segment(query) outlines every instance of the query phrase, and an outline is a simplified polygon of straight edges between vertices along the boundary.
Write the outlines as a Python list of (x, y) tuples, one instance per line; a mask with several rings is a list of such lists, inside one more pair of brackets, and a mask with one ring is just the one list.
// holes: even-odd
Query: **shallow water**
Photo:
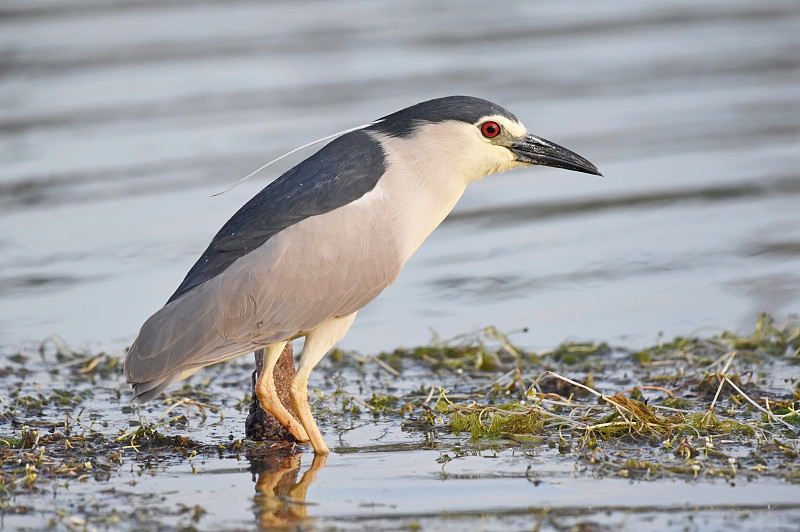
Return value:
[[(531, 458), (506, 452), (491, 460), (497, 471), (487, 472), (486, 458), (476, 456), (448, 466), (444, 476), (435, 451), (408, 452), (372, 452), (364, 454), (332, 455), (310, 484), (305, 498), (297, 499), (288, 492), (312, 466), (310, 455), (304, 454), (278, 474), (293, 481), (262, 498), (257, 481), (270, 482), (257, 460), (231, 458), (205, 461), (194, 460), (195, 473), (189, 463), (161, 467), (150, 482), (135, 472), (123, 473), (104, 483), (104, 490), (117, 489), (105, 502), (94, 483), (71, 484), (63, 498), (97, 500), (101, 508), (115, 500), (125, 500), (146, 509), (163, 496), (164, 514), (172, 514), (150, 523), (122, 522), (126, 530), (142, 525), (162, 529), (192, 523), (187, 515), (175, 516), (179, 507), (202, 507), (206, 512), (196, 523), (202, 530), (238, 530), (302, 524), (314, 530), (403, 530), (419, 525), (425, 530), (441, 530), (446, 526), (469, 530), (531, 530), (541, 520), (540, 513), (546, 510), (550, 523), (544, 530), (566, 529), (581, 524), (595, 526), (590, 530), (686, 530), (687, 523), (695, 522), (690, 530), (756, 530), (758, 521), (767, 520), (772, 530), (791, 530), (800, 512), (796, 486), (774, 481), (745, 482), (732, 486), (725, 484), (694, 484), (683, 481), (652, 482), (603, 479), (599, 490), (597, 478), (573, 478), (569, 471), (546, 469), (539, 467), (548, 457)], [(529, 464), (548, 480), (538, 483), (525, 476)], [(32, 521), (9, 515), (5, 520), (10, 529)]]
[[(317, 371), (321, 390), (314, 392), (316, 416), (333, 454), (316, 458), (308, 449), (240, 442), (248, 401), (240, 402), (250, 377), (250, 360), (214, 366), (206, 378), (191, 377), (193, 396), (220, 409), (200, 408), (154, 401), (137, 409), (128, 407), (116, 356), (107, 354), (93, 370), (85, 371), (90, 357), (57, 357), (50, 347), (41, 355), (13, 359), (0, 374), (0, 385), (9, 390), (0, 419), (6, 431), (0, 449), (0, 529), (117, 530), (245, 530), (250, 529), (355, 530), (532, 530), (794, 530), (800, 518), (796, 438), (774, 425), (760, 424), (758, 438), (725, 431), (687, 443), (701, 452), (688, 459), (666, 442), (678, 443), (682, 438), (612, 437), (587, 448), (582, 433), (563, 426), (567, 449), (555, 444), (563, 435), (550, 429), (526, 439), (523, 433), (475, 440), (447, 429), (447, 421), (426, 424), (420, 403), (430, 387), (445, 386), (453, 400), (493, 402), (485, 391), (499, 372), (447, 370), (408, 356), (396, 378), (374, 362), (359, 363), (347, 356), (338, 361), (325, 360)], [(643, 368), (618, 352), (595, 359), (597, 389), (611, 393), (650, 372), (672, 374), (675, 368)], [(394, 395), (413, 406), (411, 413), (354, 411), (334, 395), (337, 390), (367, 399), (374, 393)], [(18, 460), (33, 465), (39, 477), (26, 488)], [(527, 381), (542, 370), (525, 356), (518, 367)], [(795, 367), (789, 357), (767, 357), (769, 366), (782, 371)], [(759, 380), (758, 395), (782, 381), (778, 375)], [(131, 435), (142, 423), (155, 428), (161, 436), (151, 439), (145, 434)], [(740, 423), (753, 418), (746, 409), (726, 403)], [(38, 430), (35, 443), (19, 444), (20, 430)], [(679, 397), (695, 396), (695, 386), (674, 388)], [(655, 406), (664, 398), (660, 392), (645, 390)], [(691, 364), (685, 370), (690, 377), (699, 370)], [(740, 371), (751, 367), (741, 359)]]
[(535, 132), (577, 150), (602, 168), (605, 179), (537, 167), (486, 179), (470, 188), (453, 215), (413, 257), (397, 283), (363, 311), (342, 346), (368, 352), (427, 342), (432, 328), (446, 337), (492, 323), (508, 331), (528, 327), (532, 332), (518, 341), (531, 346), (551, 346), (568, 337), (651, 343), (659, 332), (685, 335), (702, 326), (744, 327), (762, 310), (782, 315), (800, 310), (800, 247), (798, 243), (800, 168), (800, 10), (796, 2), (560, 2), (514, 2), (492, 10), (479, 4), (432, 8), (423, 2), (376, 6), (369, 2), (303, 3), (127, 2), (115, 6), (86, 2), (7, 2), (2, 6), (0, 109), (0, 342), (11, 346), (59, 332), (75, 345), (100, 342), (114, 349), (131, 341), (143, 320), (164, 302), (221, 224), (281, 169), (269, 171), (221, 197), (210, 197), (267, 160), (307, 141), (369, 120), (425, 98), (462, 92), (491, 98), (512, 110)]
[[(426, 2), (238, 2), (129, 0), (110, 4), (89, 0), (7, 0), (0, 5), (0, 344), (7, 353), (57, 332), (73, 344), (118, 349), (131, 342), (142, 322), (166, 300), (217, 229), (246, 200), (289, 165), (267, 171), (223, 196), (209, 197), (271, 158), (306, 142), (373, 119), (417, 101), (449, 94), (481, 95), (509, 108), (534, 132), (575, 150), (601, 168), (604, 179), (540, 167), (518, 170), (473, 184), (450, 218), (424, 244), (393, 287), (362, 311), (341, 346), (368, 354), (429, 341), (432, 330), (446, 337), (491, 324), (508, 332), (528, 328), (513, 341), (528, 347), (552, 347), (566, 338), (594, 338), (633, 346), (707, 327), (750, 328), (761, 311), (781, 316), (800, 312), (800, 5), (797, 1), (505, 2), (497, 8), (480, 2), (433, 5)], [(602, 482), (606, 489), (564, 473), (557, 484), (537, 487), (518, 475), (530, 463), (504, 454), (499, 478), (442, 478), (435, 452), (376, 452), (332, 456), (309, 492), (319, 529), (340, 512), (349, 512), (352, 528), (394, 528), (394, 514), (417, 515), (423, 527), (459, 526), (460, 515), (492, 510), (487, 518), (469, 517), (468, 528), (530, 529), (537, 519), (525, 509), (547, 507), (566, 513), (588, 502), (603, 522), (637, 530), (682, 528), (695, 505), (709, 509), (750, 500), (752, 520), (769, 516), (769, 504), (791, 504), (796, 487), (770, 483), (705, 490), (660, 483)], [(201, 524), (210, 529), (236, 512), (233, 526), (250, 527), (253, 489), (244, 465), (223, 460), (205, 465), (201, 493), (220, 504)], [(186, 485), (186, 464), (169, 467), (170, 493)], [(485, 506), (458, 505), (462, 492), (480, 491)], [(795, 508), (775, 521), (776, 528), (797, 526)], [(675, 512), (638, 512), (654, 499)], [(447, 473), (469, 476), (469, 466), (451, 463)], [(374, 435), (361, 430), (352, 436), (360, 447)], [(722, 511), (712, 523), (722, 528), (730, 517)], [(408, 437), (387, 426), (390, 442)], [(186, 505), (200, 496), (186, 492)]]

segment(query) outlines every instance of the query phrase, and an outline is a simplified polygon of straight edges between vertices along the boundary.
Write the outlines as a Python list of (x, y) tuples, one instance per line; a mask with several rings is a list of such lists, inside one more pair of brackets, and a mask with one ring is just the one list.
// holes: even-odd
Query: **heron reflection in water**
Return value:
[(317, 474), (325, 465), (327, 454), (313, 454), (313, 461), (306, 471), (300, 475), (302, 468), (302, 454), (294, 453), (290, 447), (279, 450), (267, 449), (264, 453), (248, 452), (251, 473), (255, 482), (256, 494), (254, 498), (254, 507), (258, 528), (268, 530), (289, 525), (300, 524), (309, 519), (307, 514), (306, 497), (308, 488), (316, 479)]

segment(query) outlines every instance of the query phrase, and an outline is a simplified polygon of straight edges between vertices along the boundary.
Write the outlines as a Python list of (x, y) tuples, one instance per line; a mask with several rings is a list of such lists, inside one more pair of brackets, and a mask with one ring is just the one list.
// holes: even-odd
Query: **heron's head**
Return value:
[(432, 170), (458, 176), (469, 183), (487, 175), (523, 166), (540, 165), (560, 168), (597, 175), (601, 175), (598, 169), (586, 159), (561, 146), (529, 132), (515, 116), (501, 106), (479, 98), (464, 96), (452, 96), (427, 101), (407, 108), (380, 119), (370, 129), (381, 135), (384, 146), (403, 152), (405, 161), (423, 174)]

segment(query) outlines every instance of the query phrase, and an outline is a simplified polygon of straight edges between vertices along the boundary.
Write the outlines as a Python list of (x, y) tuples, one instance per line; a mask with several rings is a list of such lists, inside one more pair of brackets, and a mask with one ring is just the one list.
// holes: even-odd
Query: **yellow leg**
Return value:
[(297, 414), (306, 431), (315, 453), (322, 454), (328, 454), (329, 450), (313, 417), (308, 401), (307, 386), (310, 370), (301, 373), (299, 368), (293, 380), (291, 389), (292, 407)]
[(285, 408), (278, 397), (274, 382), (273, 373), (274, 368), (287, 342), (278, 342), (267, 347), (263, 370), (259, 376), (258, 380), (255, 387), (256, 394), (263, 408), (272, 415), (299, 441), (308, 441), (309, 438), (304, 428)]
[(329, 319), (307, 334), (300, 362), (290, 388), (290, 394), (293, 408), (306, 431), (316, 454), (328, 454), (329, 450), (313, 417), (308, 402), (308, 379), (311, 371), (331, 348), (340, 340), (351, 326), (356, 314), (354, 313), (347, 316)]

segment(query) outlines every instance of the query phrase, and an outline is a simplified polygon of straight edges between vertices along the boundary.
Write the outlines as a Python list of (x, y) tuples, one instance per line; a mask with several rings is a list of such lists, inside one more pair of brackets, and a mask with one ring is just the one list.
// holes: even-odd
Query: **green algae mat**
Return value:
[(493, 329), (425, 346), (372, 355), (333, 351), (312, 375), (310, 397), (332, 455), (315, 458), (308, 448), (282, 442), (244, 441), (244, 422), (250, 402), (251, 356), (210, 367), (146, 406), (133, 405), (120, 371), (124, 353), (76, 352), (54, 337), (36, 349), (5, 353), (0, 373), (0, 530), (440, 530), (446, 527), (468, 530), (796, 530), (800, 525), (800, 319), (791, 318), (782, 323), (762, 315), (751, 334), (717, 333), (665, 340), (643, 351), (597, 343), (566, 343), (546, 352), (530, 352), (514, 346), (514, 339)]

